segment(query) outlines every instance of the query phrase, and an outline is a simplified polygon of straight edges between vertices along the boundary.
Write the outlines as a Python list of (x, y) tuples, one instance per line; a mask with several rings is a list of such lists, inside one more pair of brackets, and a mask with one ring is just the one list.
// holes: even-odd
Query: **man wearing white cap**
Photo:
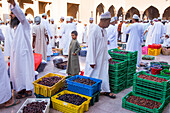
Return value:
[(52, 34), (53, 39), (52, 37), (51, 42), (51, 46), (54, 47), (55, 47), (55, 42), (58, 42), (56, 41), (57, 39), (57, 26), (54, 22), (54, 19), (51, 19), (51, 23), (50, 26)]
[[(89, 23), (87, 31), (88, 35), (90, 35), (88, 34), (92, 31), (90, 30), (93, 29), (93, 27), (97, 24), (94, 24), (94, 20), (91, 16), (89, 19)], [(88, 42), (89, 38), (87, 35), (87, 44), (88, 46)]]
[(126, 38), (127, 34), (126, 33), (127, 25), (127, 21), (124, 21), (121, 28), (122, 40), (122, 42), (126, 42)]
[(115, 98), (115, 94), (114, 94), (110, 92), (109, 79), (108, 71), (109, 69), (109, 65), (108, 60), (112, 60), (112, 59), (108, 53), (107, 44), (107, 33), (105, 29), (106, 28), (109, 26), (110, 22), (111, 16), (110, 12), (107, 12), (101, 15), (101, 16), (99, 25), (95, 25), (89, 34), (88, 50), (86, 60), (86, 64), (85, 68), (84, 75), (87, 76), (94, 78), (100, 79), (102, 80), (102, 84), (101, 89), (102, 89), (102, 93), (112, 98)]
[(110, 24), (108, 28), (106, 29), (107, 33), (108, 43), (108, 50), (117, 48), (118, 47), (117, 42), (117, 38), (118, 34), (117, 29), (115, 25), (115, 21), (114, 17), (112, 18), (111, 19)]
[(64, 17), (61, 17), (60, 20), (60, 24), (59, 37), (59, 48), (62, 49), (63, 49), (64, 42), (65, 36), (65, 31), (64, 33), (65, 28)]
[(159, 22), (155, 22), (153, 28), (152, 39), (152, 43), (159, 44), (161, 43), (161, 37), (163, 36), (164, 32), (164, 28), (162, 22), (161, 24), (161, 19), (159, 16), (158, 21)]
[(52, 47), (51, 44), (51, 40), (53, 37), (52, 33), (49, 22), (48, 22), (47, 18), (47, 14), (45, 13), (43, 13), (41, 22), (45, 27), (47, 30), (48, 35), (49, 39), (49, 44), (47, 46), (47, 56), (49, 56), (53, 55)]
[(81, 22), (81, 20), (79, 20), (77, 26), (77, 30), (78, 34), (77, 39), (80, 44), (83, 42), (83, 34), (85, 30), (84, 31), (84, 26)]
[(126, 50), (128, 51), (132, 51), (133, 52), (138, 51), (137, 65), (139, 65), (140, 62), (142, 57), (142, 50), (143, 34), (144, 34), (143, 25), (139, 23), (139, 16), (135, 14), (133, 16), (133, 24), (131, 24), (127, 29), (127, 33), (126, 31), (127, 35), (129, 32), (129, 37), (128, 39), (127, 46)]
[(63, 51), (63, 55), (67, 56), (69, 51), (69, 47), (72, 40), (71, 33), (71, 32), (76, 30), (75, 23), (74, 25), (71, 21), (71, 19), (69, 16), (67, 19), (67, 23), (64, 28), (65, 37), (64, 42)]

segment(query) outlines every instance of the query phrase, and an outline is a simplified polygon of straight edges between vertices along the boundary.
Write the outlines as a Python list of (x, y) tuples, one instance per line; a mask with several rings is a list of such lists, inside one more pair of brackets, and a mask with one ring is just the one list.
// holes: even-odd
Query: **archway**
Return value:
[(145, 10), (143, 15), (143, 19), (146, 15), (147, 19), (153, 20), (151, 19), (158, 18), (160, 15), (158, 9), (152, 6), (151, 6)]
[(48, 9), (47, 14), (50, 19), (50, 10), (49, 11)]
[(170, 6), (167, 8), (166, 8), (163, 14), (163, 19), (168, 20), (170, 20)]
[(31, 14), (34, 18), (34, 13), (33, 9), (29, 8), (24, 12), (28, 15), (29, 14)]
[(100, 22), (99, 21), (99, 17), (100, 18), (99, 16), (103, 13), (104, 13), (104, 5), (101, 3), (97, 6), (96, 11), (96, 23)]
[(115, 15), (115, 11), (116, 13), (115, 7), (113, 5), (107, 10), (111, 13), (111, 17), (114, 17)]
[(121, 7), (118, 11), (117, 17), (119, 18), (120, 17), (124, 18), (124, 14), (122, 13), (124, 13), (124, 9)]
[(131, 19), (135, 13), (136, 14), (140, 17), (140, 13), (138, 9), (134, 7), (133, 7), (129, 9), (126, 14), (125, 19), (128, 20), (126, 19)]
[(67, 3), (67, 16), (73, 16), (75, 18), (79, 18), (78, 11), (79, 13), (79, 4), (77, 4)]

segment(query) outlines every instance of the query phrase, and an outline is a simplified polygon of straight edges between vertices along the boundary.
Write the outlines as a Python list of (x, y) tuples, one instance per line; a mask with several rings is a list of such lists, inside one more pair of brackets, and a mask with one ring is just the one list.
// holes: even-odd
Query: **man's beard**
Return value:
[(17, 26), (18, 26), (18, 25), (20, 22), (17, 17), (13, 17), (15, 18), (11, 19), (10, 23), (10, 27), (13, 28)]

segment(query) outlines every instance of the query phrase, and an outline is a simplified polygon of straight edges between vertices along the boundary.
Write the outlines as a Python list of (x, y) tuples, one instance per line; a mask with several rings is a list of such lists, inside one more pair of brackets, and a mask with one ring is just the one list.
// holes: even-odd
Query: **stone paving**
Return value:
[[(117, 94), (117, 98), (116, 99), (112, 99), (108, 97), (104, 96), (100, 96), (100, 98), (99, 102), (95, 103), (94, 106), (90, 107), (89, 111), (86, 113), (134, 113), (131, 111), (127, 110), (123, 108), (122, 107), (122, 99), (125, 95), (131, 91), (132, 91), (132, 87), (130, 88), (125, 90)], [(53, 64), (52, 59), (54, 58), (53, 56), (50, 62), (49, 61), (44, 71), (38, 75), (38, 78), (43, 76), (49, 73), (56, 73), (64, 75), (67, 75), (60, 71), (63, 71), (59, 69), (58, 69), (53, 66)], [(21, 106), (26, 99), (21, 99), (21, 103), (18, 105), (14, 106), (10, 108), (4, 108), (0, 107), (0, 113), (16, 113), (17, 111)], [(156, 57), (155, 61), (166, 61), (170, 63), (170, 56), (164, 56), (160, 55)], [(80, 60), (81, 70), (84, 69), (85, 63), (85, 57), (80, 57)], [(163, 113), (170, 113), (170, 104), (165, 108)], [(51, 108), (50, 111), (50, 113), (60, 113), (60, 112)], [(35, 96), (30, 97), (33, 98), (35, 98)], [(147, 61), (142, 61), (145, 62), (149, 62)], [(6, 61), (7, 63), (7, 58)], [(14, 94), (15, 96), (15, 93)]]

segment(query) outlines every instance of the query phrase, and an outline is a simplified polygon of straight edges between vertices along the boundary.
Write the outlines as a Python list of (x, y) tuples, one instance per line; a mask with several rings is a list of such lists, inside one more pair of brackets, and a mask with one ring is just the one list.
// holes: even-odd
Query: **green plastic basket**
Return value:
[(166, 72), (170, 73), (170, 71), (167, 69), (161, 71), (161, 75), (167, 76), (170, 77), (170, 74), (165, 74), (165, 72)]
[(137, 57), (133, 59), (127, 61), (128, 67), (131, 66), (138, 64), (137, 63)]
[(111, 92), (116, 94), (124, 90), (125, 88), (126, 90), (126, 81), (118, 85), (110, 85), (110, 88)]
[(126, 88), (130, 88), (133, 84), (133, 78), (131, 79), (126, 81)]
[(109, 70), (109, 75), (111, 78), (111, 76), (115, 78), (115, 77), (119, 77), (123, 75), (127, 74), (127, 68), (125, 66), (125, 68), (118, 70), (112, 71), (114, 70)]
[(132, 73), (136, 73), (136, 63), (135, 65), (129, 66), (127, 69), (127, 73), (128, 75)]
[(119, 77), (115, 77), (111, 76), (109, 77), (109, 81), (110, 85), (118, 85), (125, 81), (126, 81), (126, 75), (126, 74)]
[(98, 92), (94, 94), (89, 104), (89, 106), (93, 106), (95, 102), (98, 102), (99, 100), (100, 92)]
[(133, 79), (133, 77), (136, 72), (131, 73), (127, 74), (127, 80), (129, 80)]
[[(129, 110), (139, 113), (162, 113), (165, 107), (168, 105), (169, 101), (169, 100), (162, 101), (147, 97), (148, 96), (144, 96), (142, 95), (136, 94), (133, 92), (129, 92), (124, 98), (123, 96), (122, 103), (122, 107)], [(147, 108), (142, 106), (136, 105), (132, 103), (126, 101), (129, 96), (132, 96), (130, 95), (138, 96), (142, 98), (148, 99), (162, 103), (162, 104), (157, 110), (156, 108), (152, 109)]]
[(165, 70), (163, 69), (168, 69), (169, 70), (170, 69), (170, 65), (164, 66), (166, 65), (162, 65), (162, 69)]
[(113, 65), (114, 64), (109, 64), (109, 70), (113, 70), (113, 71), (122, 69), (126, 67), (127, 67), (127, 60), (124, 61), (118, 60), (113, 59), (113, 61), (116, 61), (121, 63), (117, 63)]
[(137, 57), (137, 51), (133, 52), (127, 51), (125, 51), (129, 53), (125, 54), (113, 53), (113, 51), (123, 51), (118, 49), (118, 48), (110, 50), (108, 52), (112, 58), (116, 59), (125, 60), (129, 60), (133, 59)]
[[(161, 91), (167, 91), (170, 87), (170, 82), (169, 77), (161, 76), (163, 77), (160, 76), (149, 74), (143, 71), (139, 72), (135, 74), (134, 75), (134, 82), (133, 80), (134, 84), (136, 84), (140, 86), (156, 90)], [(152, 76), (160, 78), (165, 78), (163, 79), (169, 80), (165, 82), (165, 81), (161, 83), (153, 81), (152, 81), (145, 79), (139, 78), (138, 76), (142, 74), (146, 74), (144, 75)]]

